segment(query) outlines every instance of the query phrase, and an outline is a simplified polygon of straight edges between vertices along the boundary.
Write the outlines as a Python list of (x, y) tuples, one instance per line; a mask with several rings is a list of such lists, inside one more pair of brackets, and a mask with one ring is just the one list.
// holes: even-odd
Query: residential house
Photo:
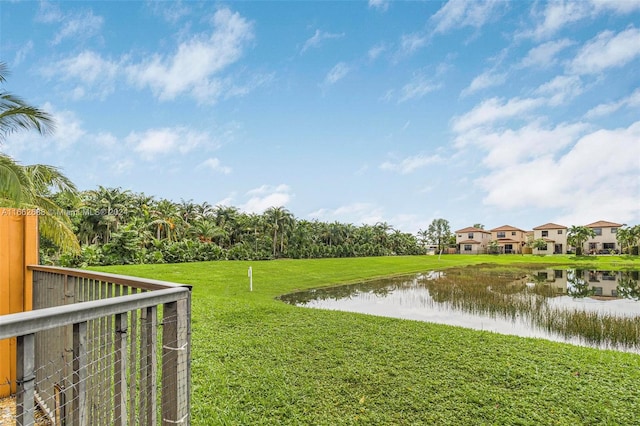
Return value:
[(458, 252), (461, 254), (482, 254), (487, 253), (488, 244), (491, 239), (491, 232), (485, 230), (480, 228), (472, 227), (468, 227), (456, 231), (456, 244), (458, 248)]
[(618, 229), (625, 225), (601, 220), (584, 226), (592, 229), (596, 234), (595, 238), (591, 238), (585, 243), (584, 247), (585, 253), (596, 254), (609, 254), (611, 251), (620, 252), (620, 247), (618, 244), (616, 237)]
[(497, 228), (491, 229), (491, 239), (497, 243), (502, 253), (509, 253), (518, 254), (522, 253), (522, 247), (526, 244), (527, 236), (527, 231), (509, 225), (505, 225)]
[(533, 240), (542, 239), (547, 243), (547, 247), (543, 249), (533, 249), (533, 254), (566, 254), (568, 246), (567, 241), (567, 227), (553, 223), (547, 223), (533, 228)]

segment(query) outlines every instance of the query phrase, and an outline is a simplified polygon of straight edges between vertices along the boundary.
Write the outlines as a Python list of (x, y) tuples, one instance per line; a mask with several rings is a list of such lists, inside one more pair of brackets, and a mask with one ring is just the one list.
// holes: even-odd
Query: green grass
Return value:
[[(215, 262), (165, 265), (145, 265), (99, 268), (104, 271), (193, 284), (192, 423), (205, 425), (290, 424), (336, 425), (341, 424), (449, 424), (453, 425), (502, 424), (517, 425), (640, 424), (640, 355), (584, 348), (541, 340), (515, 337), (420, 322), (295, 307), (276, 300), (276, 296), (296, 290), (476, 263), (494, 263), (511, 270), (518, 263), (554, 264), (605, 269), (640, 269), (640, 260), (616, 256), (595, 258), (516, 256), (438, 256), (269, 261), (261, 262)], [(247, 267), (253, 268), (254, 292), (248, 292)]]

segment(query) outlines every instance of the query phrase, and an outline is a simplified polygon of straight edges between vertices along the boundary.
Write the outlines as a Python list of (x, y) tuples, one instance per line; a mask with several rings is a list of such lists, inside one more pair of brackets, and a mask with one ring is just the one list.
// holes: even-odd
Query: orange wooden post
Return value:
[[(26, 311), (32, 309), (32, 272), (27, 270), (27, 265), (38, 263), (38, 225), (36, 212), (31, 210), (0, 208), (0, 315)], [(15, 374), (16, 370), (16, 338), (0, 340), (0, 397), (7, 396), (16, 390)]]

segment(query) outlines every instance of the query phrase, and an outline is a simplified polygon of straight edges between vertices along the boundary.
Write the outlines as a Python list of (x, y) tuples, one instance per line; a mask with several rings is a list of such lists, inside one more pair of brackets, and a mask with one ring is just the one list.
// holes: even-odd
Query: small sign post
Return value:
[(248, 269), (248, 274), (250, 286), (250, 291), (252, 291), (252, 268), (251, 265)]

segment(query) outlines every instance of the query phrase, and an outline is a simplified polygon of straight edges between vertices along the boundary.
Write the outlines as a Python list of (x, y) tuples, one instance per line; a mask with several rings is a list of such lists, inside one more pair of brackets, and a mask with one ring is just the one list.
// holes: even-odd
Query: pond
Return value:
[(528, 337), (535, 337), (587, 346), (640, 353), (640, 271), (613, 272), (596, 270), (556, 269), (508, 271), (491, 268), (468, 267), (372, 281), (357, 284), (311, 290), (280, 296), (281, 301), (300, 306), (355, 312), (431, 322)]

